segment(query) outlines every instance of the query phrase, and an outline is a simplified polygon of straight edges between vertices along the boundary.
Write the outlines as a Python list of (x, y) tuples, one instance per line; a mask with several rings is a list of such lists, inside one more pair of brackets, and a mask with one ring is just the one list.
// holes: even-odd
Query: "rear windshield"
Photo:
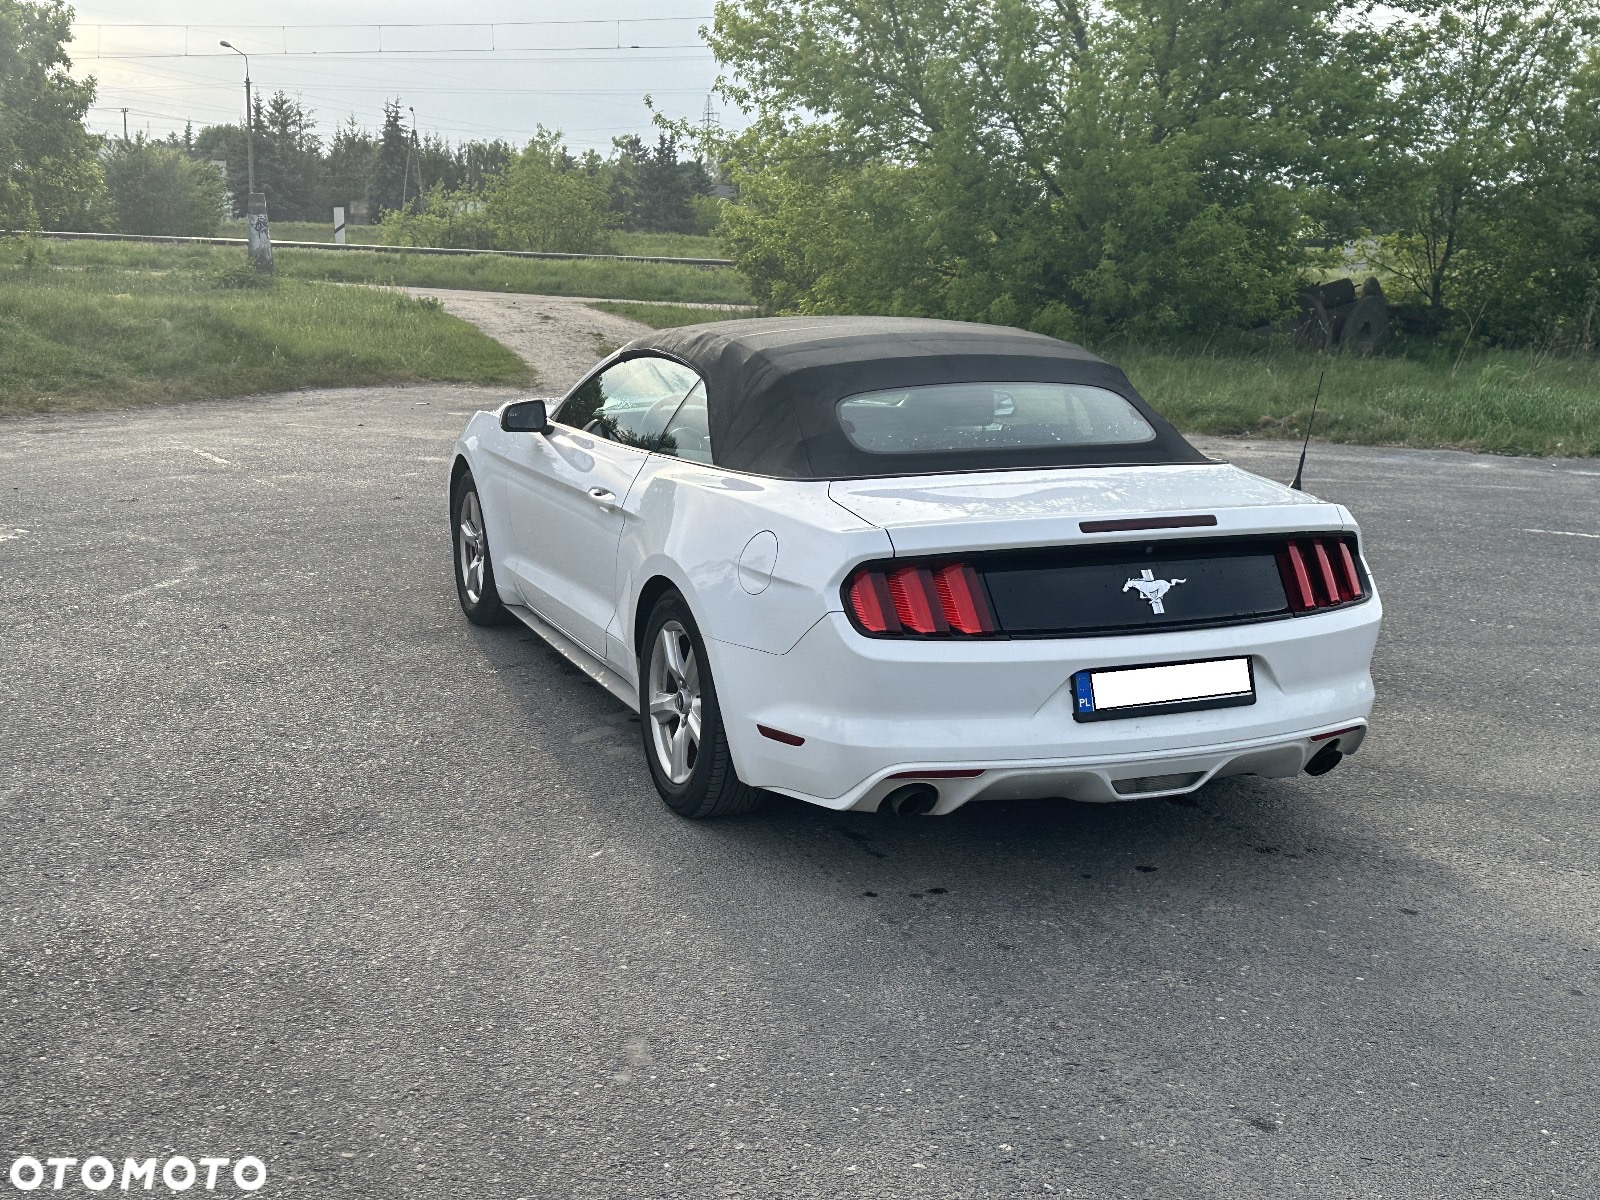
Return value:
[(837, 410), (842, 428), (854, 446), (869, 453), (892, 454), (1146, 443), (1156, 438), (1154, 429), (1128, 400), (1111, 391), (1090, 385), (1050, 383), (999, 383), (991, 384), (941, 384), (859, 394), (839, 402)]

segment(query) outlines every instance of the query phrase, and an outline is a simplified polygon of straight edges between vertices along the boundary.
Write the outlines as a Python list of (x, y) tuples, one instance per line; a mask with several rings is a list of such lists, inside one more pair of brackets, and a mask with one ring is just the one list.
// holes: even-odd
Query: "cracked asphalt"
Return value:
[[(1600, 465), (1315, 445), (1307, 486), (1356, 510), (1386, 602), (1374, 730), (1363, 752), (1323, 779), (1224, 781), (1185, 803), (995, 803), (936, 820), (836, 814), (781, 800), (755, 819), (690, 825), (655, 800), (630, 714), (525, 631), (471, 627), (455, 607), (443, 495), (450, 442), (469, 411), (498, 397), (435, 387), (306, 393), (0, 426), (0, 1132), (4, 1155), (260, 1156), (271, 1196), (360, 1197), (1432, 1197), (1593, 1196), (1599, 1188), (1600, 864), (1599, 704)], [(1206, 442), (1211, 451), (1283, 480), (1294, 467), (1287, 443)]]

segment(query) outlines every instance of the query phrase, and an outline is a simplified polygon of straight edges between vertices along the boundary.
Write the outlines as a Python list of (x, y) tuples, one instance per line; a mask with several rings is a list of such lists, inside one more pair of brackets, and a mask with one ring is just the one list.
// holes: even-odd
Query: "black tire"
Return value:
[[(741, 782), (734, 769), (704, 643), (682, 596), (670, 591), (658, 601), (646, 623), (639, 659), (640, 724), (646, 761), (661, 799), (677, 814), (691, 820), (731, 816), (752, 812), (765, 802), (766, 794)], [(690, 702), (680, 700), (680, 708), (659, 720), (652, 712), (652, 694), (672, 690), (661, 681), (673, 678), (663, 640), (664, 635), (678, 646), (680, 665), (695, 676), (686, 684), (680, 673), (677, 694), (681, 697), (698, 690), (700, 731), (691, 753), (686, 753), (676, 772), (668, 746), (677, 744), (672, 732), (689, 724)], [(673, 779), (687, 768), (687, 778)]]
[[(506, 614), (496, 588), (492, 558), (482, 515), (482, 506), (471, 470), (463, 472), (453, 490), (451, 505), (452, 544), (458, 600), (468, 620), (480, 625), (491, 626), (504, 622)], [(481, 548), (481, 564), (477, 556), (477, 548)], [(464, 513), (468, 528), (464, 531)]]

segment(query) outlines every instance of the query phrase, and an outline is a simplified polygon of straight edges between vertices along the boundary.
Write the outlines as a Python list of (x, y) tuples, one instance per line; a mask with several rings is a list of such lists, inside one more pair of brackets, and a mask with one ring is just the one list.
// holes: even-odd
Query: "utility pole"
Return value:
[(414, 107), (408, 106), (413, 122), (408, 141), (405, 167), (403, 173), (402, 199), (401, 212), (405, 211), (409, 197), (409, 185), (413, 155), (415, 153), (417, 160), (417, 174), (419, 185), (418, 197), (420, 202), (422, 190), (422, 181), (420, 157), (420, 150), (417, 137), (417, 123)]
[(247, 54), (223, 39), (219, 44), (241, 55), (245, 60), (246, 127), (248, 195), (246, 209), (248, 259), (260, 270), (267, 272), (272, 270), (272, 255), (265, 195), (256, 191), (253, 148), (253, 99)]
[(412, 149), (412, 140), (408, 139), (407, 144), (405, 165), (403, 170), (402, 189), (402, 201), (400, 210), (403, 214), (406, 209), (409, 196), (409, 186)]
[(422, 169), (422, 164), (417, 119), (414, 107), (408, 106), (412, 119), (411, 141), (416, 157), (419, 205), (421, 204), (425, 190)]
[(123, 139), (125, 143), (129, 140), (128, 125), (128, 119), (129, 109), (125, 107), (120, 109), (122, 115), (123, 125)]

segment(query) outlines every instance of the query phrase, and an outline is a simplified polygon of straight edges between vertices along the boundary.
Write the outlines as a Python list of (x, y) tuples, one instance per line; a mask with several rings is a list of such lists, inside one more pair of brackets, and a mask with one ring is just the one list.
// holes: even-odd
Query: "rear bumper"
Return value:
[[(962, 642), (871, 639), (858, 635), (842, 613), (831, 613), (782, 656), (715, 642), (712, 651), (725, 724), (738, 773), (745, 782), (835, 809), (874, 810), (885, 795), (919, 772), (982, 770), (976, 777), (935, 779), (941, 814), (975, 799), (1050, 796), (1106, 801), (1190, 792), (1212, 778), (1240, 774), (1294, 776), (1323, 744), (1316, 735), (1356, 725), (1338, 739), (1345, 754), (1359, 748), (1374, 695), (1369, 666), (1382, 614), (1376, 595), (1365, 604), (1321, 614), (1219, 629), (1101, 638)], [(1074, 721), (1071, 676), (1081, 669), (1161, 663), (1248, 654), (1254, 662), (1257, 700), (1249, 706), (1088, 723)], [(795, 747), (761, 735), (758, 724), (806, 739)]]

